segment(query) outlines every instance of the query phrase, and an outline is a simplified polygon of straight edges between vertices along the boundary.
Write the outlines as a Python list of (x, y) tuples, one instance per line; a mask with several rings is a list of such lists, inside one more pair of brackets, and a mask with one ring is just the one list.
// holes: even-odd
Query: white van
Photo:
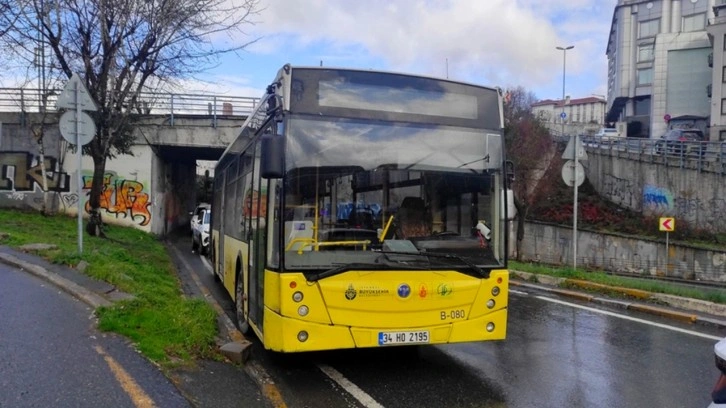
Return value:
[(624, 137), (617, 128), (602, 128), (593, 136), (598, 140), (605, 142), (609, 142), (619, 138)]

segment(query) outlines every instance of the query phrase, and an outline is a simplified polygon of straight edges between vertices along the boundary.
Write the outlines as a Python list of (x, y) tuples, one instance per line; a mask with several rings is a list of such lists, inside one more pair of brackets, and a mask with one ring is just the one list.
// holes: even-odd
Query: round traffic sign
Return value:
[(94, 137), (96, 133), (96, 127), (92, 118), (84, 112), (80, 112), (77, 119), (76, 110), (69, 110), (62, 115), (59, 122), (59, 126), (61, 134), (65, 140), (74, 145), (80, 144), (82, 146), (88, 144)]
[(566, 113), (564, 112), (563, 111), (560, 115), (561, 118), (564, 119), (566, 118)]
[[(562, 169), (562, 176), (563, 180), (568, 186), (572, 186), (576, 185), (579, 186), (584, 182), (585, 176), (585, 172), (582, 164), (578, 161), (576, 166), (574, 160), (568, 160), (564, 165)], [(577, 171), (574, 170), (577, 169)]]

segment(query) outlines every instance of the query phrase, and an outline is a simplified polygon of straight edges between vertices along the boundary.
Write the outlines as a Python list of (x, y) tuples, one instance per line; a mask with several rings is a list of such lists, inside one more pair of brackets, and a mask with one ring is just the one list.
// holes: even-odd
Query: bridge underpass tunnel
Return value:
[[(161, 146), (155, 146), (156, 158), (153, 170), (155, 183), (154, 194), (154, 208), (157, 212), (151, 232), (161, 235), (166, 235), (176, 231), (184, 231), (189, 228), (190, 214), (198, 204), (211, 197), (211, 188), (214, 165), (223, 152), (221, 148), (198, 147)], [(205, 195), (205, 187), (210, 193)], [(204, 175), (208, 171), (208, 178)]]

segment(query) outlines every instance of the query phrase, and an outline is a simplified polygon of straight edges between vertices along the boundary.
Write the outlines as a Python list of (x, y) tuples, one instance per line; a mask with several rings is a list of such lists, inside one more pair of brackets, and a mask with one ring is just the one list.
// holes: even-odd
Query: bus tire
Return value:
[(236, 277), (235, 302), (235, 322), (237, 326), (241, 333), (246, 334), (249, 332), (249, 324), (245, 317), (244, 312), (244, 286), (241, 271), (238, 270)]

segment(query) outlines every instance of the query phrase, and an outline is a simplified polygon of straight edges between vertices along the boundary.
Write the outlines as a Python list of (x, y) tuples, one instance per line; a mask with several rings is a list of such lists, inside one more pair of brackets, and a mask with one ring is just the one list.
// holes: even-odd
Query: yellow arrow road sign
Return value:
[(675, 229), (675, 218), (671, 217), (660, 217), (659, 222), (659, 230), (662, 231), (669, 232), (673, 232)]

